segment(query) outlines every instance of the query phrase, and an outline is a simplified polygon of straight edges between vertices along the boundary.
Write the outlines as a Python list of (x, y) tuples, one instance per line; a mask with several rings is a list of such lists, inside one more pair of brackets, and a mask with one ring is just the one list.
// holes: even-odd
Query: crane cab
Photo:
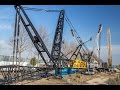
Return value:
[(70, 66), (71, 68), (82, 69), (86, 69), (87, 67), (87, 62), (79, 59), (74, 59), (76, 60), (71, 60), (70, 63), (71, 63)]

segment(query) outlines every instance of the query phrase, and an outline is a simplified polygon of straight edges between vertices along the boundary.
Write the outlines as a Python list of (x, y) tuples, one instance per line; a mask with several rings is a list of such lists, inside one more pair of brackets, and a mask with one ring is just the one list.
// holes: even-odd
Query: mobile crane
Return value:
[[(56, 12), (60, 12), (57, 24), (55, 33), (53, 43), (52, 50), (50, 54), (46, 47), (44, 43), (39, 35), (37, 31), (28, 17), (24, 10), (22, 6), (15, 6), (15, 8), (20, 18), (20, 19), (29, 35), (35, 47), (39, 53), (44, 62), (47, 67), (48, 65), (48, 68), (52, 66), (54, 69), (58, 69), (58, 71), (57, 75), (60, 75), (61, 73), (61, 68), (65, 67), (64, 66), (65, 60), (69, 60), (68, 59), (61, 51), (62, 36), (64, 24), (64, 16), (65, 12), (64, 10), (60, 10)], [(47, 53), (46, 54), (49, 58), (50, 59), (49, 62), (46, 62), (46, 58), (43, 55), (43, 53)], [(50, 12), (53, 11), (55, 10), (53, 10), (46, 10)], [(25, 8), (29, 10), (31, 8)], [(34, 32), (34, 34), (32, 33), (30, 32)], [(32, 9), (33, 11), (33, 8)], [(31, 30), (33, 31), (30, 31)]]
[[(82, 69), (86, 69), (87, 67), (87, 57), (86, 59), (85, 55), (88, 55), (86, 51), (84, 50), (83, 46), (86, 46), (84, 44), (87, 42), (93, 40), (90, 38), (89, 40), (83, 43), (81, 39), (81, 41), (78, 46), (77, 46), (75, 50), (71, 56), (70, 58), (71, 64), (72, 69), (73, 68)], [(79, 54), (79, 58), (78, 56)], [(81, 51), (81, 49), (82, 49), (82, 50)]]
[[(58, 20), (58, 21), (55, 33), (52, 49), (51, 53), (49, 53), (49, 52), (40, 36), (34, 26), (31, 21), (27, 15), (25, 11), (21, 5), (15, 5), (14, 7), (16, 11), (16, 19), (15, 26), (14, 39), (14, 43), (13, 56), (13, 58), (16, 53), (16, 57), (17, 59), (18, 47), (18, 43), (19, 39), (18, 39), (20, 28), (19, 30), (20, 26), (20, 22), (22, 23), (29, 36), (31, 40), (38, 52), (44, 62), (47, 67), (47, 68), (51, 68), (51, 64), (50, 66), (47, 61), (46, 61), (49, 57), (49, 61), (51, 61), (53, 65), (52, 66), (53, 70), (58, 69), (57, 75), (60, 75), (61, 73), (61, 68), (65, 67), (63, 65), (65, 61), (64, 56), (65, 58), (65, 55), (61, 52), (61, 48), (62, 36), (64, 24), (64, 17), (65, 11), (63, 10), (59, 11), (60, 13)], [(83, 60), (84, 59), (82, 54), (81, 54), (80, 50), (83, 49), (85, 55), (85, 53), (88, 53), (82, 48), (82, 44), (83, 46), (84, 44), (81, 40), (79, 36), (76, 37), (76, 38), (78, 41), (79, 45), (76, 49), (75, 52), (78, 51), (77, 55), (80, 54), (80, 56)], [(44, 53), (43, 55), (44, 52), (48, 57), (48, 58), (44, 57)], [(71, 59), (69, 59), (66, 57), (68, 61), (69, 60)], [(75, 53), (74, 55), (76, 56)]]
[[(94, 54), (95, 49), (97, 44), (97, 41), (98, 41), (102, 30), (102, 24), (99, 25), (99, 29), (97, 33), (96, 38), (94, 43), (93, 50), (90, 52), (90, 50), (85, 46), (85, 44), (82, 42), (81, 38), (79, 36), (75, 30), (73, 31), (73, 30), (71, 30), (72, 31), (72, 35), (75, 36), (76, 39), (79, 44), (79, 46), (76, 49), (72, 55), (70, 59), (74, 56), (75, 56), (74, 60), (76, 60), (77, 57), (79, 53), (80, 56), (82, 60), (82, 61), (85, 61), (83, 62), (83, 65), (80, 65), (80, 66), (84, 66), (84, 67), (76, 67), (76, 66), (75, 67), (77, 68), (86, 68), (87, 69), (87, 64), (86, 63), (88, 63), (88, 68), (90, 68), (90, 62), (91, 62), (91, 59), (93, 57), (94, 59), (97, 59), (97, 62), (100, 62), (100, 60), (98, 60), (98, 57), (96, 58), (95, 56), (97, 55)], [(81, 55), (81, 51), (80, 50), (83, 49), (83, 52), (84, 52), (83, 55)], [(93, 40), (91, 38), (88, 41), (86, 41), (87, 42)], [(71, 64), (74, 65), (75, 61)], [(85, 55), (87, 56), (87, 58), (85, 58)], [(82, 47), (84, 47), (82, 48)], [(94, 57), (93, 56), (94, 56)], [(77, 65), (77, 64), (76, 65)]]
[[(102, 24), (100, 24), (99, 27), (96, 37), (94, 42), (93, 49), (89, 56), (88, 57), (88, 68), (89, 70), (90, 66), (91, 59), (94, 54), (95, 48), (96, 50), (97, 42), (99, 39), (100, 34), (102, 30)], [(97, 61), (100, 62), (100, 60)]]
[[(70, 67), (71, 66), (73, 68), (81, 69), (85, 69), (87, 66), (86, 61), (87, 63), (86, 56), (88, 55), (89, 51), (87, 47), (86, 48), (85, 43), (92, 40), (92, 39), (91, 37), (88, 41), (84, 42), (83, 42), (78, 34), (75, 29), (68, 17), (66, 16), (65, 20), (66, 20), (71, 29), (71, 33), (72, 35), (76, 40), (78, 44), (78, 45), (74, 51), (72, 51), (73, 53), (69, 59), (71, 63)], [(71, 53), (70, 51), (69, 53)]]
[[(73, 61), (72, 66), (75, 62), (75, 60), (76, 60), (78, 55), (80, 55), (81, 60), (88, 63), (89, 63), (88, 66), (90, 65), (91, 60), (92, 56), (97, 62), (101, 61), (97, 59), (99, 58), (94, 54), (94, 49), (95, 51), (97, 41), (99, 40), (102, 29), (102, 24), (99, 25), (99, 29), (97, 33), (93, 48), (93, 50), (91, 51), (85, 46), (85, 42), (83, 43), (80, 37), (76, 31), (72, 24), (68, 18), (66, 18), (66, 21), (68, 21), (71, 28), (72, 28), (71, 31), (73, 38), (74, 36), (77, 41), (79, 45), (78, 46), (77, 48), (76, 46), (76, 50), (75, 50), (70, 58), (70, 60), (73, 59), (74, 63)], [(86, 42), (93, 40), (91, 39), (93, 38), (91, 38), (87, 41)], [(85, 63), (83, 64), (86, 65)], [(87, 69), (87, 66), (86, 67)]]

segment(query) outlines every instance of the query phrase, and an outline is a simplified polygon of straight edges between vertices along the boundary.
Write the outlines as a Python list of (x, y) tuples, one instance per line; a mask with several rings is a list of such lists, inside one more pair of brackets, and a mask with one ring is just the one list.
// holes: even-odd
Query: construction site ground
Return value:
[(107, 85), (107, 82), (109, 78), (114, 78), (119, 74), (120, 74), (120, 73), (108, 73), (109, 72), (105, 73), (102, 72), (94, 75), (87, 75), (79, 74), (79, 73), (62, 76), (64, 77), (61, 79), (57, 79), (52, 77), (46, 78), (42, 78), (38, 80), (25, 80), (21, 81), (11, 84), (12, 85)]

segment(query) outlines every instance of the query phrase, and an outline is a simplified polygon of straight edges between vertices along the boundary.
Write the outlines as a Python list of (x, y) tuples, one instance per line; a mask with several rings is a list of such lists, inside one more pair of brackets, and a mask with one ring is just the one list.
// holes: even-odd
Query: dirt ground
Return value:
[(104, 73), (98, 73), (100, 74), (90, 75), (86, 75), (78, 74), (74, 74), (63, 76), (63, 78), (62, 79), (58, 79), (52, 78), (52, 77), (48, 79), (49, 78), (43, 78), (39, 80), (25, 80), (21, 82), (16, 83), (13, 85), (94, 85), (107, 84), (105, 83), (109, 78), (114, 77), (118, 74), (114, 73), (116, 74)]

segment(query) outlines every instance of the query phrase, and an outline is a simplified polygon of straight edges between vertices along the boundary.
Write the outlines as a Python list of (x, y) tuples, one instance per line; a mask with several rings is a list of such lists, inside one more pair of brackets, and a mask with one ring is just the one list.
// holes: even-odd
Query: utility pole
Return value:
[(108, 54), (108, 68), (111, 69), (112, 67), (112, 54), (111, 41), (111, 34), (110, 29), (107, 29), (107, 42)]

